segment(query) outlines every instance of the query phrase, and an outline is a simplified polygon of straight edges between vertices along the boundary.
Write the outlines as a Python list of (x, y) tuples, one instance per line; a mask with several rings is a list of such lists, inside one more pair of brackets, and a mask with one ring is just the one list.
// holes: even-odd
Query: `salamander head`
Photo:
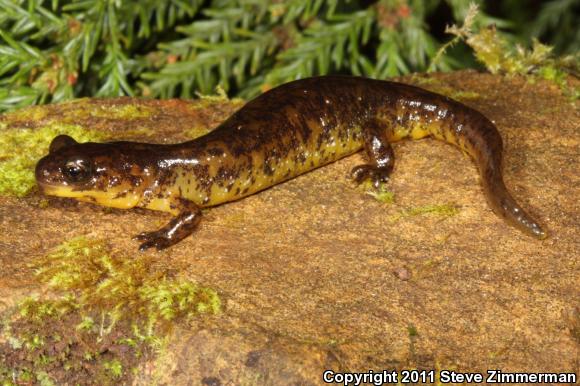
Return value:
[(52, 140), (48, 154), (37, 163), (35, 172), (37, 184), (42, 192), (48, 195), (63, 197), (70, 197), (82, 201), (94, 202), (105, 206), (121, 208), (131, 208), (138, 204), (147, 186), (151, 183), (150, 168), (143, 166), (145, 161), (148, 157), (139, 144), (133, 144), (126, 142), (98, 143), (77, 143), (72, 137), (61, 135)]

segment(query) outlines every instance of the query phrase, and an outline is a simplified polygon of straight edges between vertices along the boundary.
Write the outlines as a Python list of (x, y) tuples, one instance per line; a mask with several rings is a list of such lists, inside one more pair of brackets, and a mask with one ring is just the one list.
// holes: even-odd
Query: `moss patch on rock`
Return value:
[(459, 208), (451, 204), (436, 204), (432, 205), (428, 205), (416, 207), (412, 207), (402, 211), (402, 214), (408, 216), (413, 216), (427, 214), (440, 215), (438, 216), (450, 217), (455, 215), (459, 213)]
[(364, 190), (365, 194), (370, 195), (378, 201), (388, 204), (394, 203), (394, 199), (395, 197), (393, 192), (388, 189), (388, 184), (382, 183), (377, 187), (373, 186), (373, 183), (367, 180), (361, 184), (361, 188)]
[(92, 379), (103, 385), (128, 378), (139, 360), (153, 355), (154, 351), (162, 347), (166, 334), (176, 320), (187, 321), (205, 314), (217, 314), (221, 308), (221, 301), (216, 291), (187, 280), (175, 277), (167, 270), (154, 268), (151, 258), (144, 255), (134, 257), (114, 255), (103, 241), (79, 237), (64, 243), (33, 263), (37, 279), (51, 289), (50, 294), (43, 296), (32, 296), (25, 299), (4, 318), (4, 327), (0, 337), (1, 353), (12, 352), (12, 355), (1, 354), (0, 361), (6, 364), (0, 370), (0, 379), (13, 377), (16, 383), (33, 381), (41, 382), (43, 378), (59, 383), (76, 383)]

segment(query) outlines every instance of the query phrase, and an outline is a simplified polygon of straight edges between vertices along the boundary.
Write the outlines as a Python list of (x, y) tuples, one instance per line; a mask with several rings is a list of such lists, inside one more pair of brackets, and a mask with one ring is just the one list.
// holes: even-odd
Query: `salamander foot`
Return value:
[(375, 167), (371, 165), (366, 164), (362, 164), (354, 167), (351, 172), (351, 176), (356, 184), (360, 184), (366, 180), (370, 180), (372, 184), (375, 188), (379, 187), (381, 183), (385, 183), (389, 181), (389, 177), (393, 168), (387, 168)]
[(176, 201), (175, 206), (179, 206), (181, 210), (177, 216), (172, 219), (169, 223), (157, 231), (140, 233), (133, 238), (144, 242), (140, 245), (139, 250), (144, 251), (152, 247), (161, 250), (177, 243), (194, 232), (201, 219), (201, 210), (191, 202), (183, 199)]
[(140, 251), (144, 251), (154, 246), (158, 250), (164, 249), (170, 246), (175, 243), (170, 239), (165, 236), (161, 230), (160, 231), (148, 232), (143, 232), (132, 238), (135, 240), (144, 241), (139, 248)]

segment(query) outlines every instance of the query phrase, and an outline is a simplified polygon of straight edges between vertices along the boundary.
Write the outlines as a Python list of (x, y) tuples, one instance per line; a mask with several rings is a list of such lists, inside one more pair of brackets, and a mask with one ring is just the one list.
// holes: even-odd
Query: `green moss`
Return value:
[[(80, 237), (61, 244), (48, 254), (36, 260), (32, 265), (35, 271), (35, 277), (51, 291), (43, 297), (31, 297), (23, 300), (8, 318), (7, 326), (0, 335), (0, 342), (7, 342), (13, 350), (22, 350), (26, 352), (27, 364), (31, 363), (32, 379), (42, 383), (41, 373), (46, 372), (47, 378), (54, 377), (59, 383), (81, 369), (92, 369), (92, 376), (98, 384), (108, 384), (127, 379), (136, 361), (163, 347), (168, 332), (177, 321), (187, 321), (205, 314), (220, 313), (221, 301), (216, 291), (182, 278), (176, 277), (167, 270), (158, 266), (153, 256), (141, 255), (135, 257), (113, 254), (103, 241)], [(25, 366), (11, 365), (20, 372)], [(56, 374), (52, 371), (57, 368), (62, 369)]]
[(212, 289), (201, 287), (190, 281), (171, 278), (150, 269), (152, 263), (148, 257), (131, 258), (111, 254), (103, 241), (79, 237), (64, 243), (39, 261), (36, 273), (38, 278), (56, 291), (74, 295), (73, 301), (78, 309), (89, 312), (96, 308), (100, 314), (104, 313), (106, 321), (110, 324), (127, 317), (139, 316), (151, 332), (159, 321), (169, 321), (182, 317), (190, 317), (196, 314), (209, 312), (214, 313), (219, 311), (221, 303), (217, 293)]
[(448, 96), (454, 99), (461, 100), (469, 100), (478, 99), (482, 96), (478, 93), (473, 91), (457, 91), (453, 90)]
[(505, 53), (507, 53), (504, 41), (498, 37), (495, 28), (485, 28), (467, 39), (467, 43), (474, 49), (474, 53), (476, 57), (492, 74), (496, 74), (500, 72), (508, 72), (508, 73), (516, 71), (515, 65), (517, 64)]
[(50, 318), (56, 316), (58, 313), (58, 307), (52, 302), (39, 302), (37, 297), (29, 297), (24, 300), (20, 303), (19, 312), (20, 316), (31, 320), (40, 322), (46, 318)]
[(105, 105), (99, 106), (90, 110), (90, 115), (94, 117), (126, 120), (144, 118), (150, 117), (156, 112), (153, 108), (139, 104), (122, 104), (118, 105)]
[(445, 85), (442, 85), (438, 87), (430, 90), (449, 97), (456, 100), (471, 100), (480, 98), (481, 96), (479, 93), (471, 91), (465, 91), (457, 90)]
[(119, 138), (114, 139), (116, 140), (124, 140), (128, 138), (135, 138), (139, 140), (140, 141), (145, 137), (153, 137), (156, 135), (156, 131), (152, 129), (145, 127), (137, 127), (139, 128), (130, 129), (126, 130), (121, 133), (117, 134), (122, 137)]
[(459, 209), (455, 206), (448, 204), (443, 204), (439, 205), (430, 205), (414, 207), (404, 210), (403, 214), (407, 216), (412, 216), (428, 214), (432, 214), (440, 216), (449, 217), (453, 216), (459, 213)]
[(84, 129), (78, 126), (70, 125), (58, 125), (54, 124), (37, 129), (16, 129), (4, 130), (0, 132), (0, 195), (22, 197), (29, 193), (35, 185), (34, 168), (37, 161), (48, 152), (48, 147), (53, 138), (60, 134), (70, 135), (80, 142), (100, 140), (105, 136), (98, 132)]
[(76, 325), (76, 329), (81, 330), (85, 330), (90, 331), (94, 329), (95, 327), (95, 322), (93, 318), (89, 316), (83, 316), (82, 321), (78, 324)]
[(196, 91), (196, 94), (199, 99), (195, 101), (196, 103), (191, 104), (190, 107), (197, 110), (202, 109), (206, 109), (226, 104), (241, 105), (245, 103), (244, 99), (238, 98), (234, 98), (230, 99), (225, 91), (222, 87), (218, 85), (215, 90), (217, 94), (211, 95), (202, 94)]
[(361, 184), (361, 188), (366, 192), (364, 193), (373, 197), (377, 200), (384, 203), (391, 204), (394, 202), (394, 193), (387, 189), (387, 184), (382, 183), (377, 187), (373, 186), (372, 182), (367, 180)]
[(103, 367), (110, 373), (113, 378), (120, 378), (123, 374), (123, 366), (121, 362), (119, 360), (115, 359), (115, 360), (103, 362)]
[(46, 372), (42, 371), (36, 373), (36, 378), (38, 382), (41, 386), (54, 386), (55, 384), (53, 380)]
[(437, 204), (433, 205), (429, 205), (413, 207), (407, 208), (402, 210), (398, 213), (390, 217), (391, 222), (395, 222), (402, 218), (411, 216), (424, 215), (432, 215), (444, 217), (450, 217), (454, 216), (460, 212), (460, 209), (454, 205), (450, 204)]
[(210, 129), (206, 127), (197, 126), (189, 129), (185, 130), (185, 134), (188, 138), (193, 139), (200, 137), (210, 132)]
[(17, 121), (25, 120), (33, 122), (38, 122), (46, 118), (48, 111), (45, 106), (31, 106), (17, 111), (7, 112), (2, 115), (10, 121), (16, 120)]
[(200, 100), (204, 102), (207, 102), (211, 104), (228, 102), (237, 103), (244, 103), (244, 99), (238, 98), (229, 99), (229, 98), (226, 92), (219, 84), (215, 89), (216, 95), (205, 95), (200, 93), (196, 93)]
[(513, 47), (501, 36), (497, 32), (495, 28), (487, 28), (481, 30), (477, 33), (470, 36), (466, 41), (474, 50), (476, 58), (493, 74), (521, 75), (528, 77), (532, 80), (535, 78), (540, 78), (551, 81), (564, 90), (567, 88), (565, 67), (566, 68), (570, 58), (554, 58), (552, 55), (552, 47), (542, 44), (537, 40), (533, 40), (531, 49), (525, 49), (520, 46)]
[(580, 97), (580, 89), (567, 83), (568, 73), (577, 75), (580, 70), (580, 53), (555, 58), (552, 52), (553, 47), (542, 44), (537, 39), (533, 39), (531, 48), (527, 49), (515, 43), (515, 45), (499, 34), (494, 26), (477, 29), (475, 21), (478, 15), (478, 8), (477, 4), (471, 4), (465, 18), (463, 25), (458, 27), (454, 25), (447, 27), (445, 32), (454, 35), (453, 39), (442, 46), (432, 60), (428, 71), (433, 71), (441, 60), (446, 50), (458, 43), (463, 41), (473, 49), (475, 57), (491, 74), (521, 75), (532, 81), (539, 79), (549, 80), (558, 86), (564, 94), (575, 100)]
[(216, 94), (214, 95), (205, 95), (200, 93), (196, 93), (196, 94), (201, 100), (209, 102), (225, 102), (229, 101), (229, 99), (226, 92), (221, 85), (219, 85), (215, 88)]
[(413, 73), (410, 77), (410, 81), (418, 86), (424, 87), (427, 88), (426, 86), (437, 86), (442, 84), (442, 83), (439, 79), (431, 77), (425, 74), (421, 73)]
[(138, 119), (149, 118), (157, 112), (156, 108), (139, 102), (133, 103), (129, 102), (107, 103), (95, 103), (89, 98), (81, 98), (64, 102), (59, 104), (56, 110), (46, 106), (34, 106), (3, 114), (4, 121), (11, 122), (17, 126), (19, 122), (23, 123), (32, 122), (46, 124), (73, 124), (82, 120), (86, 120), (92, 118), (118, 120), (134, 120)]
[(451, 87), (447, 84), (438, 79), (434, 78), (430, 78), (419, 74), (413, 74), (410, 79), (411, 82), (416, 85), (425, 88), (429, 90), (449, 97), (453, 99), (460, 100), (468, 100), (477, 99), (481, 97), (479, 93), (472, 91), (465, 91), (457, 90)]

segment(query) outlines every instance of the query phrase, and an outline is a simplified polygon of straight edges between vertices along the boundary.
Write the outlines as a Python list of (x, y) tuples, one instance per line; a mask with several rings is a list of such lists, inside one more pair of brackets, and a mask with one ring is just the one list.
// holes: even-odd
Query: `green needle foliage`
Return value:
[(80, 0), (68, 1), (50, 0), (0, 0), (0, 69), (0, 109), (4, 109), (38, 103), (63, 101), (81, 95), (111, 96), (135, 94), (133, 79), (140, 71), (139, 60), (134, 54), (155, 35), (173, 28), (176, 22), (195, 14), (201, 1), (164, 1)]
[[(302, 77), (332, 73), (342, 73), (384, 78), (427, 69), (447, 38), (443, 32), (444, 24), (461, 24), (467, 14), (470, 2), (465, 0), (381, 0), (369, 2), (358, 0), (166, 0), (0, 0), (0, 111), (36, 104), (61, 101), (81, 96), (110, 96), (129, 95), (159, 97), (193, 97), (196, 93), (209, 94), (220, 84), (230, 95), (250, 97), (281, 83)], [(573, 17), (576, 2), (568, 0), (553, 1), (540, 10), (539, 17), (532, 23), (525, 5), (533, 0), (508, 1), (500, 9), (491, 2), (479, 0), (480, 10), (474, 25), (479, 28), (493, 24), (500, 30), (510, 29), (520, 35), (506, 35), (510, 40), (529, 41), (530, 36), (544, 37), (557, 45), (557, 52), (574, 52), (578, 47), (578, 33)], [(447, 70), (475, 65), (470, 52), (464, 48), (444, 51), (430, 69)], [(484, 13), (486, 3), (499, 16)], [(521, 29), (519, 25), (531, 25), (527, 30)]]

